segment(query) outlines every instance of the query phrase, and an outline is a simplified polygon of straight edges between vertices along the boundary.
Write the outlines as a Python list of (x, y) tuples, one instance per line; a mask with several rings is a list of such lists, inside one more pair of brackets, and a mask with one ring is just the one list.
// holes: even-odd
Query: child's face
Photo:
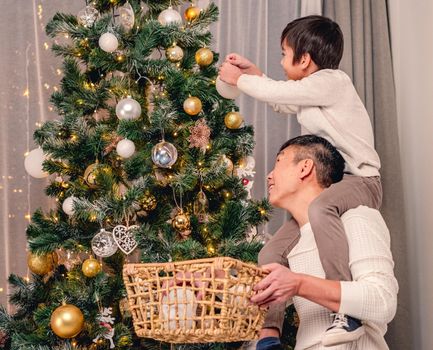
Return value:
[(284, 40), (282, 46), (282, 54), (283, 56), (281, 60), (281, 64), (286, 75), (289, 80), (299, 80), (307, 76), (303, 66), (302, 67), (301, 62), (293, 63), (293, 59), (294, 53), (291, 47), (287, 45), (286, 40)]

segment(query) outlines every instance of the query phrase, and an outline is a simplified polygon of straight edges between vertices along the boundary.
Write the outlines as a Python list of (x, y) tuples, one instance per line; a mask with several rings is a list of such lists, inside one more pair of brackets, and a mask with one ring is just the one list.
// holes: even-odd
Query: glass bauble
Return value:
[(94, 236), (91, 243), (92, 249), (95, 254), (100, 257), (108, 257), (113, 255), (117, 251), (118, 247), (115, 241), (111, 232), (104, 230), (106, 229), (101, 229), (99, 233)]
[(178, 154), (176, 147), (172, 144), (168, 142), (162, 141), (153, 147), (152, 152), (152, 161), (158, 166), (164, 168), (168, 168), (172, 166), (176, 162)]

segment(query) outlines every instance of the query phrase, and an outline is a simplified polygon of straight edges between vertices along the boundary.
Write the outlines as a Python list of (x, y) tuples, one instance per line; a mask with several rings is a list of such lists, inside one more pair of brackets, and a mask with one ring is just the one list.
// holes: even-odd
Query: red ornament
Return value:
[(243, 178), (242, 180), (242, 184), (245, 186), (247, 186), (249, 182), (250, 181), (246, 178)]

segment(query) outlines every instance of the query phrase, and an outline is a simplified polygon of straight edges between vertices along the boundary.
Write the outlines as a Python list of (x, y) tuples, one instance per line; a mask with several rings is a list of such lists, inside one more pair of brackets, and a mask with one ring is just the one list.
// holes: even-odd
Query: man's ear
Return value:
[(312, 159), (305, 159), (301, 161), (300, 178), (302, 180), (306, 179), (306, 178), (312, 174), (314, 166), (314, 163)]

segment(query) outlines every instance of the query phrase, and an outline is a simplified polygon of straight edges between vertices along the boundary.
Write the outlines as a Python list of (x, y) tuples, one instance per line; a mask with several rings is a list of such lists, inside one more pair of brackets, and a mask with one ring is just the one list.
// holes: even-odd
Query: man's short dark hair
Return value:
[(279, 152), (280, 152), (289, 147), (293, 147), (295, 151), (295, 155), (293, 160), (295, 164), (304, 159), (312, 159), (316, 167), (316, 173), (318, 184), (325, 188), (327, 188), (332, 184), (340, 181), (343, 177), (345, 165), (344, 159), (335, 147), (325, 139), (321, 137), (313, 135), (303, 135), (289, 140), (282, 145)]
[(298, 63), (304, 54), (309, 53), (315, 64), (321, 69), (337, 69), (342, 57), (344, 45), (344, 41), (342, 32), (338, 24), (326, 17), (315, 15), (299, 18), (289, 23), (283, 31), (281, 37), (281, 46), (285, 40), (287, 45), (294, 50), (293, 63)]

